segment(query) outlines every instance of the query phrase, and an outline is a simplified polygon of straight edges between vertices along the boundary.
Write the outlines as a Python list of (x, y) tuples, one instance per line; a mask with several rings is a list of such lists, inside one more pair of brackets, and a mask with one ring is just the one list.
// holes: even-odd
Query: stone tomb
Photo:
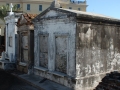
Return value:
[[(17, 44), (18, 46), (17, 39), (17, 30), (16, 21), (17, 23), (19, 16), (20, 18), (21, 13), (13, 13), (9, 15), (4, 18), (5, 20), (6, 27), (5, 30), (5, 56), (4, 60), (1, 60), (0, 63), (0, 68), (10, 70), (15, 68), (15, 64), (17, 61)], [(3, 55), (2, 57), (4, 57)]]
[(18, 27), (18, 53), (19, 51), (18, 56), (19, 54), (18, 59), (17, 69), (21, 71), (29, 74), (31, 73), (34, 61), (34, 27), (31, 21), (36, 15), (37, 14), (29, 14), (25, 13), (27, 14), (22, 14), (18, 21), (17, 25)]
[(34, 30), (34, 62), (34, 74), (38, 75), (56, 82), (71, 88), (71, 89), (78, 90), (93, 90), (98, 84), (106, 74), (112, 71), (119, 71), (120, 69), (120, 25), (120, 20), (108, 17), (101, 15), (74, 10), (53, 8), (49, 8), (39, 15), (33, 20), (35, 29)]

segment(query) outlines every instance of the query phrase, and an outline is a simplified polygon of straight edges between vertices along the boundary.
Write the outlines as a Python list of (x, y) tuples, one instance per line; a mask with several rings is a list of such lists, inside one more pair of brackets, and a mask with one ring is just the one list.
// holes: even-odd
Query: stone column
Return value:
[(2, 41), (1, 36), (1, 25), (0, 28), (0, 46), (1, 44), (1, 39)]
[(5, 52), (8, 52), (8, 24), (6, 24), (5, 28), (6, 26), (6, 30), (5, 34), (6, 34), (5, 36), (6, 38), (5, 37), (6, 41), (5, 39), (6, 44), (5, 45), (6, 49)]

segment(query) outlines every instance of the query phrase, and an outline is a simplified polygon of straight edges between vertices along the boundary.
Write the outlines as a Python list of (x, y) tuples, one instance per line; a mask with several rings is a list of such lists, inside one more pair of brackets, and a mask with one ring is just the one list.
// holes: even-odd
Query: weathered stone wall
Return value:
[(89, 24), (79, 23), (77, 24), (76, 41), (76, 78), (77, 76), (76, 89), (79, 90), (84, 90), (91, 89), (91, 90), (98, 85), (98, 84), (102, 79), (106, 73), (117, 70), (119, 71), (120, 67), (119, 68), (120, 64), (120, 27), (116, 26), (117, 25), (101, 24)]
[(74, 85), (71, 80), (72, 77), (75, 77), (75, 38), (76, 26), (76, 22), (74, 22), (74, 18), (53, 19), (55, 18), (48, 20), (42, 20), (38, 23), (35, 23), (34, 42), (35, 42), (34, 51), (34, 71), (35, 74), (47, 78), (56, 82), (64, 85), (70, 87), (74, 87)]

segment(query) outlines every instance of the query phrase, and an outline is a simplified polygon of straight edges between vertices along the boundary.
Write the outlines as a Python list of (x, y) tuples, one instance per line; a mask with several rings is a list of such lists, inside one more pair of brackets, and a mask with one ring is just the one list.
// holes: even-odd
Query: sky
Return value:
[(88, 7), (87, 8), (87, 12), (98, 13), (96, 14), (101, 14), (112, 17), (120, 19), (120, 0), (86, 0), (87, 2)]

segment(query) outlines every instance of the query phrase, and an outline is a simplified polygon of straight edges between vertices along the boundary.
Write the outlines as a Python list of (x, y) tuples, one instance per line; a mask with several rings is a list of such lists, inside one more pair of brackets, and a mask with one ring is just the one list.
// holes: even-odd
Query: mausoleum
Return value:
[(75, 90), (93, 90), (107, 73), (114, 71), (119, 71), (120, 69), (120, 20), (102, 15), (85, 12), (60, 8), (55, 8), (51, 7), (46, 10), (40, 14), (33, 20), (34, 26), (34, 74), (38, 75), (71, 88)]

